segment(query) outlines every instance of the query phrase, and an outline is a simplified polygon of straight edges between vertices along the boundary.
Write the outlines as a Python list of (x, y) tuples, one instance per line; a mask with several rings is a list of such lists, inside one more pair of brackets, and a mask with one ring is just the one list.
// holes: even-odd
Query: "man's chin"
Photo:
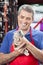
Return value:
[(22, 30), (26, 31), (28, 28), (22, 28)]

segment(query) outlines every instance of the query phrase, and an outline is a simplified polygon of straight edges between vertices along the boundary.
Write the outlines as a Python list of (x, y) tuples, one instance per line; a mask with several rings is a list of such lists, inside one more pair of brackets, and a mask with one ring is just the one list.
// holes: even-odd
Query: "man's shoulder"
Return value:
[[(42, 41), (43, 37), (43, 32), (38, 30), (33, 29), (35, 30), (32, 31), (32, 36), (34, 40), (38, 41), (39, 43)], [(40, 42), (39, 41), (40, 39)]]
[(35, 35), (43, 35), (43, 32), (39, 30), (33, 29), (32, 30), (32, 34)]
[(11, 39), (13, 37), (14, 33), (16, 30), (15, 29), (13, 30), (8, 31), (4, 37), (5, 38)]
[(34, 41), (35, 42), (35, 46), (40, 49), (43, 49), (43, 32), (38, 30), (33, 29), (35, 30), (32, 31), (33, 35), (32, 33)]
[(10, 35), (14, 33), (16, 30), (16, 29), (12, 30), (11, 30), (6, 33), (6, 35)]

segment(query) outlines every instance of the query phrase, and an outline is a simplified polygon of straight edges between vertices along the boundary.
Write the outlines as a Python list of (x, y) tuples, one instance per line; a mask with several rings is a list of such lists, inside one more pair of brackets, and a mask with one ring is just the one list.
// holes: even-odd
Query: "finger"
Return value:
[(26, 43), (22, 43), (22, 44), (18, 46), (18, 49), (23, 48), (26, 46)]
[(25, 48), (22, 48), (18, 50), (20, 54), (21, 53), (24, 54), (24, 52)]

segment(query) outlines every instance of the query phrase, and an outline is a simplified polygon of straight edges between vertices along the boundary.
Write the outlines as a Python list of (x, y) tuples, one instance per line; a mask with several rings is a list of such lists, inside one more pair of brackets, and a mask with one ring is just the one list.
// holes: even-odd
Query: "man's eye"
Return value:
[(30, 20), (32, 19), (27, 17), (26, 20)]
[(21, 19), (25, 18), (23, 17), (25, 16), (21, 16)]

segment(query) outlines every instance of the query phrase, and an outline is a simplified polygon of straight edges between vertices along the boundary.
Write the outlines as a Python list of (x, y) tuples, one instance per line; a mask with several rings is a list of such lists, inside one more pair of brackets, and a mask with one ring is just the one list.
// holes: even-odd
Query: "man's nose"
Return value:
[(24, 17), (23, 22), (26, 22), (26, 18), (25, 19)]

